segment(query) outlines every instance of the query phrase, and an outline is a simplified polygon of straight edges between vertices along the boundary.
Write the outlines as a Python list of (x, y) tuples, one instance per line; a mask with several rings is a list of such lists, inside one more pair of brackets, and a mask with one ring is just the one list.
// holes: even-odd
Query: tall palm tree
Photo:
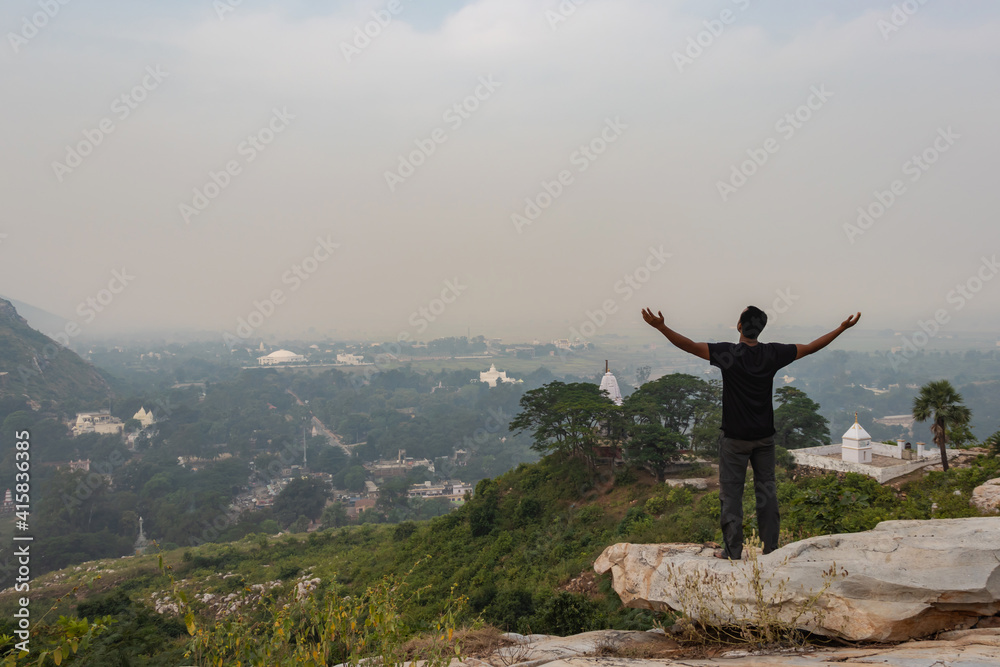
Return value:
[(947, 380), (931, 381), (922, 387), (918, 396), (914, 398), (913, 415), (917, 421), (922, 422), (932, 419), (931, 430), (934, 442), (938, 445), (941, 453), (943, 470), (948, 471), (948, 462), (946, 454), (947, 428), (968, 424), (971, 418), (971, 410), (962, 404), (963, 398)]

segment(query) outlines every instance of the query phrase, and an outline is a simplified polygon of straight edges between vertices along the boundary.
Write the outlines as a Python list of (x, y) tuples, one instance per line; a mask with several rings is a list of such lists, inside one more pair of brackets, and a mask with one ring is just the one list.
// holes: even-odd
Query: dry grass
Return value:
[[(484, 626), (476, 629), (463, 628), (455, 631), (449, 643), (450, 647), (459, 644), (462, 656), (481, 659), (489, 658), (506, 647), (515, 646), (515, 642), (503, 637), (503, 632), (494, 626)], [(425, 653), (435, 642), (433, 635), (427, 634), (422, 634), (413, 637), (404, 644), (403, 649), (405, 655), (410, 658)]]
[(680, 644), (668, 637), (661, 635), (651, 635), (640, 640), (622, 640), (611, 637), (605, 637), (596, 642), (593, 651), (587, 655), (598, 657), (608, 657), (630, 659), (660, 659), (676, 657), (681, 649)]

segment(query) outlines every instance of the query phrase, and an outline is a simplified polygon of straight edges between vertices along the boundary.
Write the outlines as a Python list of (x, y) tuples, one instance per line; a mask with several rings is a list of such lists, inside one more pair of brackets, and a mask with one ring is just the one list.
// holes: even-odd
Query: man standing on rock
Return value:
[(724, 548), (717, 556), (737, 560), (741, 558), (743, 541), (743, 494), (747, 464), (753, 467), (758, 527), (765, 555), (777, 549), (779, 533), (779, 514), (775, 478), (774, 416), (772, 398), (774, 377), (777, 371), (796, 360), (820, 350), (858, 322), (861, 312), (844, 320), (839, 327), (808, 344), (759, 343), (757, 339), (767, 321), (766, 313), (753, 306), (749, 306), (741, 312), (737, 327), (740, 336), (739, 343), (715, 343), (695, 342), (667, 327), (660, 311), (655, 316), (649, 308), (642, 310), (643, 320), (659, 331), (675, 346), (721, 369), (723, 381), (722, 433), (719, 444), (721, 520)]

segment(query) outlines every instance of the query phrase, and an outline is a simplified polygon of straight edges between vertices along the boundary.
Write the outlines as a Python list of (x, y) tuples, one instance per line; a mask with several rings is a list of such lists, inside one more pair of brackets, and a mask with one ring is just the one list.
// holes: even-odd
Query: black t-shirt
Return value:
[(796, 359), (797, 349), (794, 344), (762, 343), (753, 346), (743, 343), (720, 342), (709, 343), (710, 363), (722, 370), (723, 382), (723, 398), (722, 429), (726, 437), (743, 440), (758, 440), (775, 434), (772, 400), (773, 380), (776, 372)]

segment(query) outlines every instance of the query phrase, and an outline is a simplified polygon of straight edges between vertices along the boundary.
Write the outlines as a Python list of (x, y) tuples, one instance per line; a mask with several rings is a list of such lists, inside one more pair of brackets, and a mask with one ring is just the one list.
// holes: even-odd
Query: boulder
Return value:
[(984, 513), (989, 513), (996, 514), (1000, 508), (1000, 478), (986, 481), (983, 485), (974, 488), (969, 504)]
[(884, 522), (867, 532), (816, 537), (790, 544), (766, 556), (750, 552), (741, 562), (715, 559), (711, 547), (688, 544), (618, 544), (608, 547), (594, 563), (597, 573), (612, 571), (614, 588), (627, 607), (680, 611), (701, 622), (715, 625), (785, 623), (814, 633), (856, 641), (902, 641), (948, 630), (968, 628), (1000, 611), (1000, 517)]

